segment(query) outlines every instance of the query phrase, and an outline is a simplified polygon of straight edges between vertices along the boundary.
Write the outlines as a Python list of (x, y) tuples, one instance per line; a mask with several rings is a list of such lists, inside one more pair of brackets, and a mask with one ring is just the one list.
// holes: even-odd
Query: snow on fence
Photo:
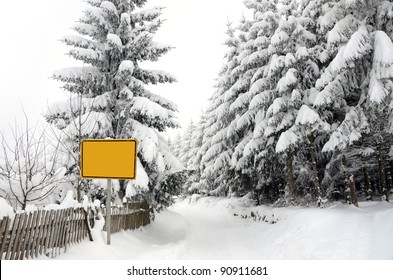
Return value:
[[(19, 260), (32, 258), (36, 258), (43, 254), (49, 257), (54, 257), (67, 250), (68, 245), (76, 244), (80, 242), (88, 236), (92, 240), (90, 229), (94, 226), (94, 212), (89, 208), (87, 212), (84, 208), (70, 208), (59, 210), (42, 210), (26, 213), (16, 214), (12, 221), (9, 217), (4, 217), (0, 222), (0, 255), (2, 260)], [(126, 207), (112, 207), (112, 218), (111, 227), (112, 233), (119, 232), (120, 230), (135, 229), (150, 223), (149, 205), (145, 202), (141, 203), (128, 203)], [(106, 210), (102, 209), (104, 217)]]

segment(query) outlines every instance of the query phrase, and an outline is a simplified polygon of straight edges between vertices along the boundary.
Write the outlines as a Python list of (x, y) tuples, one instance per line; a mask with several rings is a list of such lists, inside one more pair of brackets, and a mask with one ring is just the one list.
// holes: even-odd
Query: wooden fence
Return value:
[[(42, 210), (26, 213), (16, 214), (12, 222), (9, 217), (4, 217), (0, 222), (0, 257), (4, 260), (19, 260), (31, 258), (36, 258), (43, 254), (49, 257), (54, 257), (67, 250), (68, 245), (76, 244), (80, 242), (88, 236), (92, 240), (90, 230), (94, 225), (94, 214), (92, 210), (85, 211), (83, 208), (70, 208), (61, 210)], [(112, 207), (111, 233), (119, 232), (120, 230), (135, 229), (150, 223), (149, 206), (147, 203), (129, 203), (127, 206), (122, 208)], [(106, 216), (105, 209), (103, 209), (103, 216)]]
[[(149, 204), (146, 202), (141, 203), (130, 203), (125, 207), (117, 208), (119, 207), (111, 207), (111, 233), (115, 233), (124, 230), (130, 230), (138, 228), (142, 226), (147, 226), (150, 222)], [(104, 217), (106, 217), (106, 209), (104, 207), (103, 212)], [(106, 231), (106, 224), (103, 229)]]

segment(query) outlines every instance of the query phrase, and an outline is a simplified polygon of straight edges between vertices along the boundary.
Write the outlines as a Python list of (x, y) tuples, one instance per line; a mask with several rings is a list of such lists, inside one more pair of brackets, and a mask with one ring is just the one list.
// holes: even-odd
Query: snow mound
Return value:
[(73, 208), (77, 208), (81, 206), (80, 203), (76, 202), (78, 201), (74, 199), (74, 195), (73, 190), (68, 190), (68, 191), (65, 197), (61, 203), (60, 205), (60, 209)]
[(8, 203), (4, 198), (0, 197), (0, 219), (4, 219), (3, 218), (8, 216), (9, 217), (12, 219), (15, 215), (14, 210)]

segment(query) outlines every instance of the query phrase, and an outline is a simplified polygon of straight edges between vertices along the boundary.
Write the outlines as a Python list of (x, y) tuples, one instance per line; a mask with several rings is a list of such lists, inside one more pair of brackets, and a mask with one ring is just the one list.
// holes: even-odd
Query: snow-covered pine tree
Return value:
[[(224, 179), (229, 196), (233, 194), (238, 196), (242, 196), (252, 191), (254, 185), (252, 181), (255, 177), (251, 175), (252, 171), (248, 168), (251, 164), (251, 157), (245, 157), (242, 161), (243, 151), (245, 146), (251, 138), (251, 129), (248, 129), (252, 122), (254, 115), (247, 113), (247, 109), (249, 100), (249, 88), (251, 79), (256, 70), (255, 67), (250, 67), (249, 61), (254, 49), (254, 40), (256, 33), (250, 36), (250, 32), (253, 22), (243, 17), (237, 29), (237, 34), (239, 45), (239, 53), (236, 59), (238, 63), (235, 68), (231, 71), (230, 75), (233, 85), (224, 93), (224, 99), (228, 107), (228, 117), (226, 122), (217, 136), (222, 138), (226, 133), (226, 138), (224, 138), (217, 143), (224, 148), (217, 157), (215, 164), (217, 171), (220, 167), (228, 170), (227, 178)], [(253, 60), (258, 60), (255, 56)]]
[(293, 1), (283, 0), (278, 0), (278, 6), (279, 24), (273, 35), (268, 48), (271, 57), (266, 77), (270, 82), (272, 93), (271, 102), (267, 108), (265, 117), (267, 121), (267, 126), (264, 132), (264, 137), (271, 137), (274, 139), (271, 144), (276, 145), (276, 152), (280, 153), (285, 152), (287, 175), (286, 181), (288, 186), (285, 189), (285, 197), (288, 203), (289, 201), (294, 202), (297, 192), (294, 183), (295, 181), (293, 167), (295, 145), (299, 138), (292, 132), (288, 130), (294, 123), (297, 111), (300, 105), (303, 92), (299, 85), (300, 72), (296, 69), (299, 65), (300, 59), (296, 59), (297, 49), (307, 43), (308, 40), (298, 41), (298, 35), (303, 29), (298, 20), (296, 12), (297, 10), (297, 3)]
[[(389, 201), (390, 191), (392, 182), (389, 163), (386, 169), (386, 155), (391, 145), (390, 141), (393, 130), (392, 106), (393, 102), (392, 92), (393, 90), (393, 45), (392, 41), (393, 35), (391, 32), (392, 28), (392, 22), (393, 14), (390, 15), (390, 21), (381, 16), (388, 14), (384, 9), (387, 3), (383, 3), (386, 4), (378, 9), (380, 12), (376, 20), (377, 30), (374, 34), (374, 49), (368, 94), (368, 99), (365, 106), (369, 109), (369, 119), (371, 135), (374, 137), (376, 145), (376, 152), (379, 174), (379, 182), (382, 192), (383, 200)], [(390, 11), (393, 11), (393, 4), (390, 2)], [(382, 28), (389, 33), (385, 33)]]
[[(297, 134), (301, 131), (293, 127), (299, 109), (303, 103), (308, 103), (309, 88), (315, 81), (319, 74), (319, 67), (313, 54), (317, 39), (314, 33), (313, 19), (301, 15), (301, 1), (279, 0), (277, 5), (279, 22), (278, 26), (272, 35), (268, 48), (270, 59), (263, 77), (252, 87), (266, 89), (258, 95), (270, 95), (263, 102), (259, 102), (260, 110), (266, 113), (255, 127), (259, 136), (263, 130), (263, 137), (272, 139), (267, 144), (265, 149), (280, 153), (285, 152), (287, 175), (287, 180), (286, 198), (293, 201), (296, 196), (295, 182), (293, 166), (294, 158), (300, 145), (309, 142), (307, 138)], [(319, 190), (319, 180), (314, 180), (317, 189)], [(314, 140), (308, 145), (313, 148)], [(261, 97), (257, 96), (255, 102)], [(312, 153), (311, 158), (316, 157)]]
[(190, 148), (188, 152), (189, 156), (187, 163), (188, 176), (187, 180), (185, 184), (185, 194), (191, 194), (198, 193), (203, 187), (201, 184), (201, 161), (202, 157), (201, 148), (202, 147), (206, 121), (206, 117), (204, 112), (203, 112), (191, 135)]
[(170, 145), (169, 145), (174, 156), (176, 156), (179, 160), (180, 156), (180, 152), (182, 144), (182, 137), (180, 133), (178, 133), (175, 138), (175, 139), (171, 141)]
[[(348, 164), (347, 157), (343, 154), (347, 147), (360, 138), (362, 133), (366, 132), (368, 125), (364, 123), (365, 117), (362, 109), (358, 106), (361, 94), (360, 86), (365, 77), (363, 64), (360, 60), (370, 52), (369, 44), (365, 39), (368, 30), (360, 25), (360, 20), (356, 18), (356, 8), (343, 1), (337, 1), (324, 16), (321, 26), (321, 28), (327, 32), (327, 38), (326, 55), (330, 60), (329, 66), (324, 71), (321, 77), (316, 84), (316, 92), (314, 101), (314, 105), (322, 114), (323, 119), (331, 124), (332, 130), (329, 136), (329, 140), (324, 146), (323, 151), (333, 151), (336, 149), (340, 150), (339, 156), (332, 156), (332, 160), (338, 159), (341, 163), (345, 186), (347, 201), (355, 203), (356, 199), (352, 199), (355, 195), (354, 184), (352, 174), (348, 172)], [(360, 63), (358, 69), (355, 69), (353, 61), (357, 59)], [(331, 160), (330, 166), (334, 166)], [(341, 146), (337, 143), (341, 141)]]
[[(383, 131), (387, 131), (378, 124), (387, 123), (388, 108), (380, 103), (384, 99), (392, 77), (389, 60), (391, 56), (387, 54), (392, 47), (389, 43), (390, 38), (383, 30), (391, 34), (391, 12), (392, 4), (387, 1), (347, 1), (341, 0), (334, 4), (326, 15), (322, 27), (327, 30), (328, 55), (335, 57), (316, 84), (317, 95), (315, 95), (314, 106), (325, 112), (326, 120), (332, 125), (332, 129), (329, 140), (324, 147), (324, 151), (332, 151), (339, 150), (342, 154), (342, 165), (345, 173), (347, 162), (346, 154), (353, 154), (353, 145), (360, 141), (367, 143), (364, 149), (370, 149), (368, 137), (374, 138), (374, 150), (378, 160), (379, 183), (386, 193), (386, 177), (384, 165), (385, 157), (380, 144), (388, 142), (389, 138), (383, 139)], [(377, 69), (382, 64), (384, 76), (376, 77)], [(365, 162), (359, 161), (355, 164), (361, 171), (365, 166)], [(346, 182), (350, 182), (353, 177), (347, 173)], [(345, 188), (353, 188), (354, 182)], [(376, 42), (383, 40), (382, 45)], [(383, 52), (385, 57), (380, 57)], [(352, 189), (351, 194), (356, 191)]]
[(263, 76), (270, 58), (268, 47), (272, 36), (278, 25), (278, 16), (276, 12), (276, 1), (258, 0), (251, 0), (243, 2), (247, 8), (251, 9), (253, 13), (253, 17), (251, 20), (251, 26), (248, 30), (242, 53), (244, 57), (241, 62), (242, 70), (239, 81), (247, 87), (233, 92), (235, 99), (233, 99), (230, 110), (236, 117), (230, 126), (229, 132), (238, 136), (238, 140), (234, 142), (235, 144), (234, 152), (231, 163), (234, 170), (238, 173), (242, 174), (241, 178), (245, 187), (242, 194), (252, 191), (252, 196), (259, 204), (263, 187), (266, 186), (266, 178), (267, 172), (259, 172), (256, 160), (265, 140), (264, 138), (254, 137), (256, 123), (263, 118), (264, 111), (260, 107), (256, 106), (255, 100), (257, 95), (263, 95), (259, 87), (263, 81)]
[(279, 18), (277, 11), (277, 1), (245, 1), (246, 6), (253, 10), (253, 21), (252, 26), (249, 32), (249, 40), (248, 47), (251, 43), (250, 53), (248, 57), (247, 64), (248, 69), (254, 69), (255, 71), (250, 81), (248, 92), (238, 99), (232, 107), (237, 109), (239, 116), (237, 126), (239, 130), (243, 130), (245, 135), (251, 136), (245, 142), (241, 141), (237, 147), (239, 157), (237, 161), (238, 168), (246, 167), (254, 169), (255, 185), (250, 189), (254, 189), (259, 203), (263, 200), (267, 198), (270, 202), (275, 199), (281, 184), (281, 174), (276, 170), (281, 169), (280, 164), (273, 149), (271, 149), (273, 138), (264, 136), (264, 132), (267, 125), (265, 116), (267, 108), (270, 106), (273, 96), (270, 80), (266, 78), (269, 62), (271, 58), (271, 54), (268, 49), (273, 35), (278, 26)]
[[(132, 195), (131, 188), (136, 188), (155, 205), (160, 204), (160, 197), (153, 194), (159, 191), (160, 182), (180, 170), (181, 166), (168, 147), (165, 140), (159, 133), (167, 128), (174, 128), (178, 126), (173, 117), (177, 105), (147, 90), (145, 86), (150, 84), (169, 83), (175, 82), (175, 78), (169, 74), (161, 71), (143, 69), (141, 65), (142, 61), (156, 61), (172, 47), (153, 41), (153, 35), (163, 22), (160, 17), (163, 8), (142, 9), (147, 0), (87, 0), (88, 8), (73, 29), (80, 35), (67, 36), (63, 38), (63, 42), (72, 47), (68, 54), (79, 61), (83, 62), (84, 66), (59, 70), (55, 72), (53, 78), (64, 83), (63, 88), (71, 94), (71, 103), (80, 104), (71, 110), (64, 104), (54, 106), (47, 111), (46, 119), (64, 132), (64, 141), (70, 142), (74, 153), (78, 153), (80, 138), (134, 138), (138, 140), (137, 176), (135, 181), (121, 182), (120, 189), (128, 196)], [(74, 162), (71, 172), (75, 177), (79, 176), (78, 165)]]
[[(311, 107), (313, 103), (314, 95), (313, 87), (320, 74), (328, 64), (328, 55), (326, 52), (326, 35), (321, 28), (321, 23), (325, 14), (330, 11), (332, 1), (321, 0), (307, 1), (280, 1), (282, 13), (289, 13), (287, 24), (283, 23), (284, 16), (279, 25), (284, 26), (284, 32), (280, 33), (276, 32), (278, 38), (287, 38), (289, 47), (284, 45), (286, 48), (284, 54), (293, 56), (292, 65), (292, 71), (296, 73), (296, 80), (292, 89), (291, 96), (287, 95), (285, 104), (292, 104), (292, 110), (284, 107), (286, 126), (277, 143), (276, 151), (287, 151), (287, 169), (291, 170), (290, 164), (294, 161), (289, 159), (293, 154), (294, 148), (297, 155), (304, 159), (308, 157), (308, 163), (297, 160), (297, 168), (305, 170), (309, 169), (306, 165), (311, 165), (313, 182), (318, 204), (321, 205), (322, 200), (322, 196), (319, 177), (323, 172), (325, 162), (318, 162), (324, 157), (319, 156), (320, 152), (318, 148), (323, 141), (329, 126), (319, 115), (320, 112), (314, 111)], [(287, 80), (286, 75), (277, 85), (278, 89), (285, 88), (285, 84)], [(294, 26), (292, 30), (288, 27), (292, 25)], [(294, 180), (289, 177), (289, 182)], [(302, 176), (307, 180), (307, 176)], [(283, 35), (288, 34), (288, 37)]]
[(189, 168), (191, 163), (190, 161), (193, 156), (192, 145), (193, 138), (195, 134), (196, 126), (192, 120), (191, 120), (187, 128), (184, 133), (184, 134), (182, 138), (181, 146), (179, 154), (179, 158), (184, 167), (187, 169)]
[(224, 56), (224, 64), (220, 72), (215, 86), (216, 90), (210, 100), (206, 113), (206, 121), (202, 146), (198, 154), (201, 155), (201, 187), (207, 192), (216, 195), (220, 195), (224, 196), (231, 192), (231, 184), (228, 182), (234, 177), (230, 169), (230, 160), (233, 150), (233, 146), (231, 145), (232, 137), (227, 133), (228, 127), (234, 116), (229, 113), (230, 101), (227, 93), (234, 85), (237, 79), (237, 70), (239, 66), (239, 55), (241, 42), (239, 37), (244, 33), (236, 34), (237, 29), (233, 28), (229, 22), (227, 25), (227, 37), (225, 44), (228, 50)]

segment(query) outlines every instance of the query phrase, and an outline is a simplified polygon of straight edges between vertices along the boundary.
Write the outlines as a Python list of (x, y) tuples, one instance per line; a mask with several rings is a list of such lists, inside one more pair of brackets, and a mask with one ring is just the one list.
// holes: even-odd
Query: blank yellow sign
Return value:
[(81, 140), (81, 177), (84, 178), (120, 179), (136, 179), (136, 173), (137, 143), (136, 139), (110, 139), (106, 140), (102, 139), (103, 140)]

